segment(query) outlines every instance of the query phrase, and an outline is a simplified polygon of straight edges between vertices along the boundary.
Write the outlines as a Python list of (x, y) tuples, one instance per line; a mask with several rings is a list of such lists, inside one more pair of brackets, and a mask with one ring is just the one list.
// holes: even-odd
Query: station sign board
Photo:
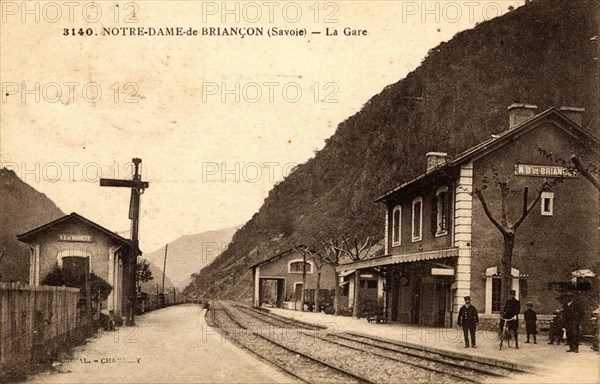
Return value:
[(431, 270), (431, 274), (433, 275), (444, 276), (453, 276), (454, 274), (454, 268), (432, 268)]
[(59, 241), (78, 242), (92, 242), (92, 237), (91, 235), (71, 234), (60, 234), (58, 235), (58, 239)]
[(518, 164), (514, 164), (514, 171), (515, 175), (520, 176), (547, 177), (557, 177), (574, 178), (578, 177), (576, 170), (565, 167), (560, 166), (538, 165)]

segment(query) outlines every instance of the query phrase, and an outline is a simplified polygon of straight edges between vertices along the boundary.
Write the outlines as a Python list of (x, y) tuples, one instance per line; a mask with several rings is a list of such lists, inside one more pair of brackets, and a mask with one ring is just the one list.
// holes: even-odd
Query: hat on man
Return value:
[(534, 305), (530, 302), (529, 301), (526, 305), (530, 307), (531, 307)]
[(561, 313), (561, 310), (560, 309), (557, 309), (553, 312), (557, 314)]
[(510, 290), (510, 295), (516, 295), (516, 291), (514, 290)]
[(465, 296), (464, 299), (466, 301), (470, 301), (470, 296)]

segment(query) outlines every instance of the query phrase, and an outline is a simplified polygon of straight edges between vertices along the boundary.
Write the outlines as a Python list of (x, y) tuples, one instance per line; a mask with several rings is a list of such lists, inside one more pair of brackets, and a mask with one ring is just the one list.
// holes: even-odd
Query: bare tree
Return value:
[(321, 252), (317, 251), (311, 251), (311, 259), (313, 262), (316, 269), (317, 275), (316, 280), (315, 303), (315, 310), (317, 313), (320, 312), (320, 286), (322, 273), (322, 269), (325, 264), (327, 264), (327, 260)]
[(303, 245), (296, 245), (292, 249), (301, 255), (303, 260), (302, 271), (302, 287), (300, 300), (301, 302), (301, 311), (304, 311), (304, 307), (306, 291), (306, 277), (307, 273), (306, 268), (307, 263), (311, 257), (311, 250), (307, 246)]
[[(5, 255), (6, 247), (5, 245), (2, 245), (2, 247), (0, 251), (0, 264)], [(2, 279), (2, 275), (0, 272), (0, 280)]]
[[(508, 298), (511, 287), (512, 278), (511, 274), (514, 244), (516, 231), (540, 200), (542, 192), (550, 189), (551, 185), (546, 179), (536, 191), (532, 201), (528, 202), (529, 187), (523, 187), (523, 199), (521, 212), (515, 221), (511, 223), (508, 214), (508, 202), (510, 198), (520, 192), (520, 189), (513, 189), (508, 186), (511, 176), (506, 179), (501, 179), (497, 171), (493, 168), (493, 175), (491, 180), (486, 176), (483, 178), (481, 187), (475, 189), (475, 193), (482, 205), (485, 214), (495, 227), (499, 230), (503, 237), (504, 244), (501, 264), (502, 268), (502, 279), (501, 302), (505, 302)], [(483, 192), (490, 184), (500, 191), (500, 217), (498, 220), (491, 211)]]
[(552, 152), (538, 146), (537, 149), (539, 153), (548, 159), (564, 167), (566, 174), (576, 174), (577, 172), (581, 174), (600, 192), (600, 180), (598, 176), (599, 170), (596, 162), (588, 162), (588, 164), (584, 164), (583, 160), (583, 150), (578, 154), (571, 155), (570, 162)]
[(574, 165), (577, 171), (583, 175), (587, 180), (591, 182), (594, 187), (600, 192), (600, 181), (597, 174), (597, 169), (594, 164), (585, 165), (582, 161), (578, 155), (572, 155), (570, 159)]
[[(373, 244), (371, 237), (369, 237), (361, 244), (357, 236), (355, 237), (351, 245), (348, 238), (343, 237), (339, 246), (334, 246), (338, 251), (345, 255), (351, 260), (356, 262), (367, 258), (370, 254), (371, 248)], [(353, 317), (356, 318), (359, 316), (359, 298), (360, 278), (360, 274), (358, 270), (355, 270), (354, 275), (354, 294), (353, 313)]]
[(335, 282), (334, 289), (334, 314), (335, 316), (339, 315), (339, 299), (340, 295), (339, 282), (340, 280), (339, 273), (335, 267), (340, 263), (343, 252), (341, 251), (342, 241), (338, 239), (331, 239), (329, 240), (321, 240), (320, 243), (324, 253), (324, 260), (325, 262), (333, 265), (334, 269), (334, 278)]

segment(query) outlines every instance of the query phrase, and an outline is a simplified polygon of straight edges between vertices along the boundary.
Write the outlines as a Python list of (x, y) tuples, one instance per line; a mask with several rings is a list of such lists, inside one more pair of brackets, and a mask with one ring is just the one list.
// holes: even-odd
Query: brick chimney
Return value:
[(529, 119), (535, 116), (535, 111), (537, 110), (537, 106), (535, 105), (518, 103), (514, 103), (508, 107), (509, 115), (509, 130)]
[(560, 110), (564, 115), (577, 124), (577, 125), (582, 126), (583, 122), (583, 115), (585, 111), (585, 108), (584, 108), (564, 106), (560, 108)]
[(427, 162), (427, 171), (429, 171), (434, 168), (444, 163), (447, 159), (447, 153), (437, 152), (429, 152), (426, 154)]

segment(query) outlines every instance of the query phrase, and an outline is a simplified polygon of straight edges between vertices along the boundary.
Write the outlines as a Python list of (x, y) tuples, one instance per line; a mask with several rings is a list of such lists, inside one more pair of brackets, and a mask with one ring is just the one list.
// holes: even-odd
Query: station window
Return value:
[(552, 192), (542, 192), (541, 199), (541, 215), (546, 216), (552, 216), (553, 214), (554, 198), (554, 193)]
[[(303, 260), (294, 260), (289, 262), (288, 269), (288, 273), (303, 273)], [(306, 262), (306, 273), (308, 274), (312, 274), (312, 263), (310, 262)]]
[(378, 281), (376, 280), (365, 280), (361, 279), (360, 282), (360, 288), (376, 289), (378, 284), (377, 285)]
[(420, 241), (422, 238), (422, 208), (423, 202), (422, 197), (418, 197), (413, 200), (412, 207), (412, 242)]
[(495, 277), (493, 278), (492, 279), (492, 296), (491, 309), (493, 313), (500, 312), (502, 307), (501, 298), (501, 290), (502, 282), (500, 277)]
[(401, 244), (401, 206), (399, 205), (394, 208), (392, 218), (392, 244), (393, 246), (397, 246)]
[(73, 256), (62, 257), (62, 270), (67, 271), (75, 276), (79, 277), (84, 275), (86, 270), (87, 264), (87, 259), (83, 257), (77, 257), (79, 256), (71, 257)]
[[(494, 266), (495, 267), (490, 267), (485, 270), (485, 308), (484, 313), (488, 314), (501, 312), (503, 305), (501, 301), (502, 287), (502, 275), (500, 267)], [(521, 274), (519, 270), (515, 268), (511, 268), (511, 289), (516, 290), (518, 298), (521, 292), (526, 296), (526, 291), (521, 291), (522, 287), (526, 285), (526, 276)]]
[(435, 236), (442, 236), (448, 234), (449, 218), (449, 197), (448, 188), (444, 186), (444, 187), (438, 189), (436, 193), (436, 221)]

